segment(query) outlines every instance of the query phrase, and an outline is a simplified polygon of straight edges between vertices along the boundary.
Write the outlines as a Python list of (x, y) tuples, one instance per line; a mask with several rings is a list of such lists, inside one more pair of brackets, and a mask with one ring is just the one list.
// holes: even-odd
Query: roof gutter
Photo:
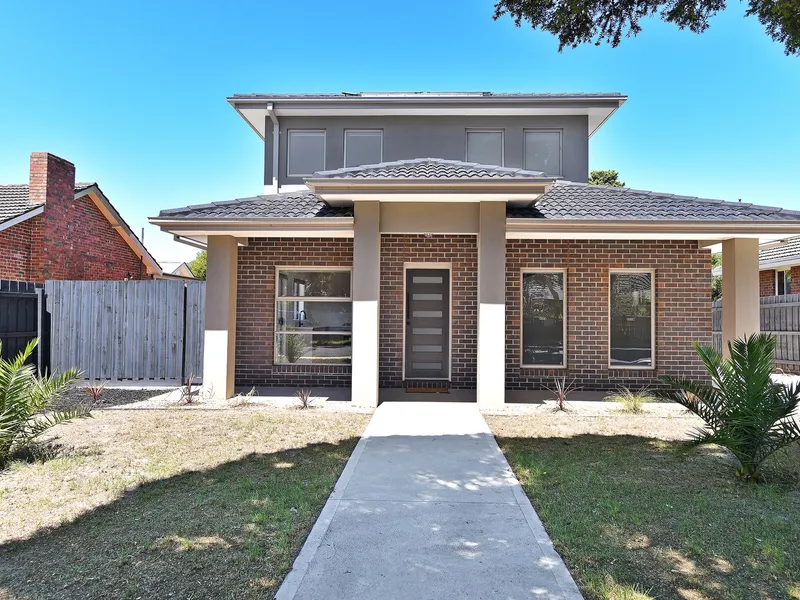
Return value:
[(797, 235), (800, 231), (800, 221), (721, 221), (631, 220), (617, 220), (613, 221), (585, 219), (556, 219), (508, 218), (506, 231), (510, 233), (518, 232), (520, 233), (542, 231), (551, 232), (566, 232), (579, 230), (583, 233), (607, 232), (636, 234), (645, 232), (654, 233), (669, 231), (727, 234), (746, 233), (752, 234), (759, 233)]
[(265, 189), (265, 193), (278, 193), (278, 187), (279, 155), (279, 141), (280, 129), (279, 122), (275, 113), (273, 103), (269, 102), (267, 105), (267, 112), (273, 124), (273, 137), (272, 160), (272, 184), (270, 189)]

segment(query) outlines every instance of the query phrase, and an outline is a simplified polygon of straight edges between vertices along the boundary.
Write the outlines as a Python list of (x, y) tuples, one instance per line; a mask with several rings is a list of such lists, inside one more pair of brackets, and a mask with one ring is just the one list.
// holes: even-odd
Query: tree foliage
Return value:
[(89, 407), (79, 406), (61, 410), (53, 410), (52, 403), (61, 391), (77, 379), (77, 373), (73, 368), (61, 374), (41, 377), (37, 376), (34, 365), (27, 364), (39, 340), (32, 340), (16, 358), (10, 360), (0, 359), (0, 466), (10, 459), (13, 455), (31, 444), (36, 438), (49, 429), (60, 423), (89, 415)]
[(771, 381), (776, 343), (776, 338), (767, 334), (755, 334), (742, 339), (737, 339), (728, 344), (730, 358), (725, 358), (712, 347), (695, 344), (695, 348), (710, 377), (710, 382), (696, 381), (673, 377), (661, 377), (662, 381), (669, 385), (670, 389), (654, 390), (653, 395), (662, 400), (677, 402), (704, 420), (705, 426), (695, 433), (694, 444), (715, 444), (728, 448), (741, 464), (736, 475), (746, 479), (758, 479), (760, 466), (772, 453), (800, 440), (800, 425), (792, 415), (800, 404), (800, 384), (785, 386)]
[(614, 170), (592, 170), (588, 182), (588, 183), (594, 185), (602, 185), (616, 187), (625, 187), (625, 182), (619, 181), (619, 173)]
[[(523, 21), (558, 37), (560, 52), (565, 46), (574, 48), (582, 44), (591, 42), (598, 45), (605, 41), (614, 47), (618, 46), (623, 36), (637, 35), (641, 30), (640, 20), (657, 15), (663, 21), (677, 25), (679, 29), (688, 29), (695, 33), (703, 33), (709, 26), (710, 18), (726, 8), (726, 0), (498, 0), (495, 6), (495, 20), (508, 14), (519, 27)], [(787, 55), (800, 55), (800, 0), (748, 0), (746, 15), (757, 17), (773, 40), (782, 44)]]
[(199, 279), (204, 280), (206, 279), (207, 262), (207, 251), (202, 249), (197, 255), (188, 265), (194, 276)]

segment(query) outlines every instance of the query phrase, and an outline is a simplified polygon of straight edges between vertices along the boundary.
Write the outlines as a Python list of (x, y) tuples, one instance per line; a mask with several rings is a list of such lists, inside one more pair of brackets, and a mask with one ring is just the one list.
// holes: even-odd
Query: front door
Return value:
[(405, 344), (405, 379), (426, 380), (445, 380), (449, 378), (450, 306), (450, 273), (449, 269), (433, 268), (414, 268), (406, 270), (406, 292), (405, 311), (406, 321)]

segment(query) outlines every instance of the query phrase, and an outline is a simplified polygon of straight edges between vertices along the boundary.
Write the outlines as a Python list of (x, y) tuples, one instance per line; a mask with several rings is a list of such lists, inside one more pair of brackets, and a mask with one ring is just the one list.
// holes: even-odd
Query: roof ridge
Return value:
[(489, 165), (480, 163), (434, 157), (403, 159), (329, 170), (317, 171), (310, 178), (344, 177), (348, 175), (373, 171), (395, 169), (420, 165), (438, 165), (469, 170), (512, 175), (522, 177), (539, 178), (548, 177), (544, 172), (497, 165)]

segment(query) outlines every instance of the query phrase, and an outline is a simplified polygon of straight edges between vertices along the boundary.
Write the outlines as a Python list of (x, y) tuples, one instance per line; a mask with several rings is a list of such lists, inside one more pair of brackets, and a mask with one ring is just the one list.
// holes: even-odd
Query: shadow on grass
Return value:
[(585, 435), (557, 438), (498, 437), (498, 441), (540, 515), (555, 544), (588, 598), (673, 599), (800, 598), (796, 577), (800, 564), (800, 488), (796, 471), (783, 472), (783, 465), (798, 465), (800, 447), (788, 449), (765, 468), (768, 480), (781, 483), (747, 484), (734, 479), (735, 463), (725, 449), (714, 447), (687, 448), (686, 444), (634, 436)]
[(329, 494), (358, 438), (350, 438), (336, 444), (321, 443), (270, 454), (253, 454), (206, 471), (190, 472), (142, 485), (109, 504), (86, 513), (71, 522), (50, 530), (41, 530), (31, 538), (0, 545), (0, 598), (228, 598), (271, 597), (283, 578)]

